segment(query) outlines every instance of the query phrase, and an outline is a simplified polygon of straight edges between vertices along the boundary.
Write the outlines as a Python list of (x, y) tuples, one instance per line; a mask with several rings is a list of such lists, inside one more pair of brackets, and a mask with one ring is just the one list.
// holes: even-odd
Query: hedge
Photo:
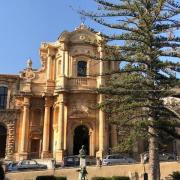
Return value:
[(67, 180), (67, 178), (66, 177), (62, 177), (48, 176), (39, 176), (35, 179), (38, 180)]
[(114, 176), (113, 175), (112, 180), (130, 180), (130, 178), (125, 176)]
[(94, 177), (90, 180), (112, 180), (112, 178), (110, 177)]
[(180, 171), (176, 171), (174, 172), (170, 175), (173, 179), (174, 180), (180, 180)]
[(93, 177), (92, 180), (130, 180), (130, 178), (129, 177), (121, 176), (114, 176), (112, 177)]

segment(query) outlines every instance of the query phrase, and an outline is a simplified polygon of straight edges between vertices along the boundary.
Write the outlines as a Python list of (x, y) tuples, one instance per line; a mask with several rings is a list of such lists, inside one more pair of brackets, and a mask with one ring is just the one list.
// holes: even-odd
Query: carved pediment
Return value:
[(88, 117), (88, 113), (84, 111), (78, 110), (76, 110), (72, 112), (69, 117), (72, 118), (84, 118)]
[(76, 31), (72, 33), (71, 38), (70, 36), (70, 41), (73, 43), (97, 43), (97, 42), (95, 34), (92, 33), (86, 30), (82, 30), (77, 32)]

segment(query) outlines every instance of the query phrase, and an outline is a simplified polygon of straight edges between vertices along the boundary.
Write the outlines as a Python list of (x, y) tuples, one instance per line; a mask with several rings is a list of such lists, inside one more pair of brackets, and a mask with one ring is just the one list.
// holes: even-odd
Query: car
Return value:
[(17, 171), (17, 163), (11, 162), (7, 165), (7, 171)]
[(113, 155), (108, 155), (104, 157), (106, 158), (103, 158), (102, 163), (102, 165), (109, 165), (127, 163), (135, 163), (135, 160), (132, 158), (125, 156), (123, 156), (119, 154), (111, 154)]
[[(162, 161), (172, 161), (176, 160), (176, 156), (174, 154), (168, 153), (159, 153), (159, 160)], [(149, 154), (150, 153), (146, 152), (142, 154), (143, 160), (145, 163), (149, 161)]]
[(86, 159), (86, 164), (87, 166), (96, 165), (96, 157), (92, 156), (87, 156)]
[[(64, 157), (63, 161), (61, 165), (62, 167), (66, 166), (64, 167), (75, 167), (80, 165), (80, 159), (78, 155), (74, 155), (76, 156), (68, 156)], [(88, 166), (97, 164), (96, 163), (96, 158), (91, 156), (86, 156), (86, 165)]]
[(160, 161), (167, 161), (176, 160), (176, 156), (174, 154), (166, 153), (162, 153), (158, 155), (160, 156), (159, 157)]
[(47, 169), (47, 165), (37, 163), (37, 161), (35, 160), (24, 160), (20, 161), (17, 165), (17, 170), (34, 170), (37, 169), (35, 170), (43, 169)]
[(79, 166), (80, 162), (80, 160), (78, 156), (67, 156), (63, 158), (62, 168), (63, 166), (68, 167), (72, 167)]

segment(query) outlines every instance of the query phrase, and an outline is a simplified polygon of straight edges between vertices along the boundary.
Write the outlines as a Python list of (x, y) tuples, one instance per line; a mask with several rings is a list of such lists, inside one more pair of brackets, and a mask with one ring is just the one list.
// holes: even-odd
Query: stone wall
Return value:
[(16, 119), (18, 118), (19, 112), (18, 110), (12, 110), (8, 109), (10, 110), (0, 110), (0, 123), (1, 123), (7, 128), (7, 132), (6, 149), (6, 157), (4, 158), (8, 159), (12, 159), (14, 154), (15, 148), (15, 133)]
[[(93, 166), (94, 167), (89, 167), (87, 168), (88, 174), (88, 180), (91, 180), (92, 177), (97, 176), (102, 176), (106, 177), (115, 176), (127, 176), (131, 177), (132, 180), (143, 180), (143, 176), (142, 176), (144, 172), (149, 172), (148, 165), (147, 163), (145, 166), (142, 164), (134, 164), (132, 165), (125, 165), (107, 166), (101, 167), (101, 168)], [(6, 176), (8, 180), (35, 180), (36, 176), (43, 175), (48, 175), (63, 176), (67, 176), (67, 180), (78, 180), (78, 175), (77, 168), (68, 168), (64, 169), (61, 169), (53, 171), (54, 170), (38, 171), (31, 172), (11, 173), (7, 173)], [(165, 177), (167, 177), (174, 171), (180, 171), (180, 162), (163, 162), (165, 163), (161, 163), (161, 179), (165, 179)], [(135, 173), (137, 174), (136, 179), (135, 177)]]

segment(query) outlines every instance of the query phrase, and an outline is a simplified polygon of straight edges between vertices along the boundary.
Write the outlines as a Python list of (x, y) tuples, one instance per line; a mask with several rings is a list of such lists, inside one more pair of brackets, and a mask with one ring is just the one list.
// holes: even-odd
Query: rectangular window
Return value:
[(6, 87), (0, 87), (0, 109), (5, 109), (6, 108), (7, 100), (7, 96), (8, 88)]

